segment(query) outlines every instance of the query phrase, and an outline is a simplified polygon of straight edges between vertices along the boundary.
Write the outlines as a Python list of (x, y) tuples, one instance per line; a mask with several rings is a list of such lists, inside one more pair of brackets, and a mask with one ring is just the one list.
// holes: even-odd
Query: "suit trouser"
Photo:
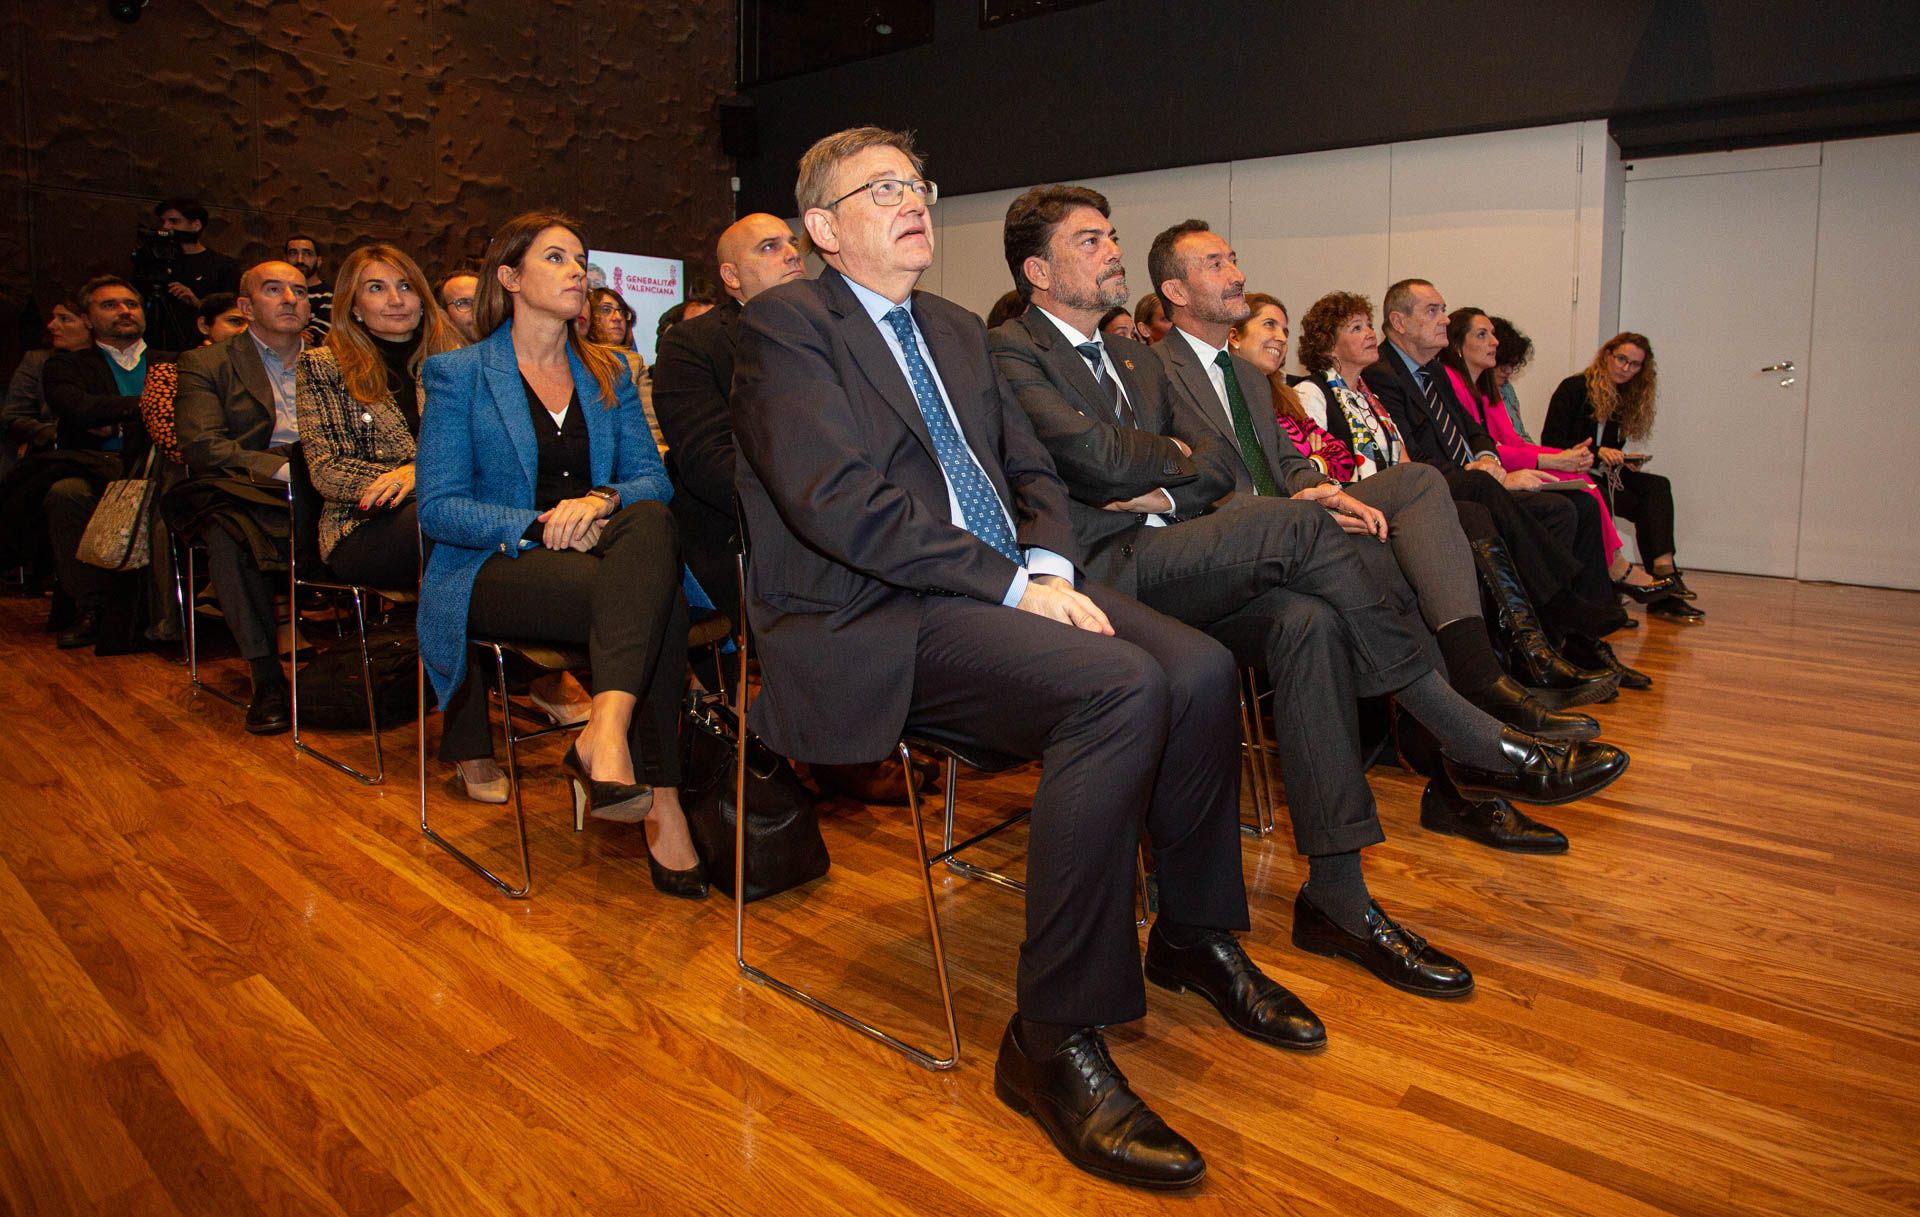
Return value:
[[(1484, 512), (1504, 544), (1529, 597), (1537, 605), (1544, 605), (1573, 586), (1581, 568), (1571, 551), (1577, 523), (1571, 507), (1550, 493), (1514, 494), (1496, 479), (1479, 471), (1458, 468), (1442, 472), (1455, 502), (1477, 504)], [(1474, 528), (1478, 521), (1461, 512), (1462, 528)]]
[(1142, 818), (1155, 853), (1162, 915), (1178, 923), (1225, 930), (1248, 928), (1238, 828), (1239, 737), (1233, 660), (1226, 650), (1204, 636), (1098, 584), (1081, 587), (1110, 618), (1116, 636), (1095, 635), (1031, 613), (963, 598), (928, 597), (920, 621), (907, 730), (1043, 761), (1031, 819), (1025, 926), (1017, 977), (1018, 1010), (1029, 1019), (1072, 1025), (1104, 1025), (1142, 1017), (1145, 1001), (1133, 913), (1134, 861)]
[[(1389, 543), (1399, 567), (1418, 598), (1419, 609), (1428, 627), (1436, 631), (1447, 623), (1483, 615), (1472, 556), (1445, 479), (1431, 466), (1416, 463), (1393, 466), (1347, 488), (1353, 497), (1381, 511), (1389, 521)], [(1377, 545), (1375, 538), (1350, 535), (1356, 545)]]
[(77, 551), (88, 523), (101, 498), (101, 491), (90, 479), (71, 476), (54, 482), (43, 497), (43, 509), (60, 585), (81, 611), (97, 610), (111, 589), (112, 572), (79, 560)]
[(1612, 495), (1611, 501), (1614, 512), (1630, 520), (1635, 526), (1637, 543), (1643, 562), (1676, 552), (1676, 516), (1670, 480), (1660, 475), (1622, 468), (1620, 472), (1621, 488)]
[(1611, 579), (1605, 546), (1604, 508), (1595, 496), (1584, 493), (1554, 492), (1534, 492), (1522, 496), (1523, 500), (1541, 499), (1567, 502), (1573, 519), (1572, 540), (1568, 547), (1579, 568), (1572, 584), (1572, 590), (1583, 599), (1597, 605), (1614, 606), (1617, 599)]
[(1347, 852), (1384, 840), (1360, 761), (1356, 698), (1394, 692), (1439, 666), (1439, 657), (1389, 547), (1373, 539), (1355, 545), (1318, 503), (1236, 496), (1227, 508), (1204, 517), (1138, 533), (1134, 539), (1137, 594), (1147, 604), (1205, 630), (1230, 648), (1240, 662), (1264, 667), (1275, 690), (1274, 721), (1296, 847), (1309, 855)]
[[(273, 589), (268, 576), (260, 567), (251, 549), (217, 524), (205, 528), (197, 538), (207, 550), (209, 574), (225, 621), (242, 658), (250, 661), (275, 655)], [(284, 524), (285, 510), (266, 507), (246, 507), (261, 521), (277, 518)]]
[[(468, 622), (470, 635), (588, 645), (595, 692), (631, 692), (638, 700), (628, 733), (636, 780), (651, 786), (678, 787), (681, 773), (677, 734), (679, 706), (686, 687), (687, 606), (680, 586), (681, 563), (670, 516), (663, 503), (645, 501), (620, 509), (611, 519), (593, 551), (530, 549), (516, 557), (492, 556), (479, 570), (473, 588)], [(445, 708), (440, 757), (451, 762), (491, 756), (485, 669), (469, 661), (466, 677)]]

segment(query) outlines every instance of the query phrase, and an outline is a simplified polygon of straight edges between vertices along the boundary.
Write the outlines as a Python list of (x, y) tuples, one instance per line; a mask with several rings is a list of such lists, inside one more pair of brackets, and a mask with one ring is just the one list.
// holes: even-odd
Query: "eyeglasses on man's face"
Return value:
[(869, 193), (874, 204), (879, 207), (895, 207), (900, 205), (908, 188), (920, 196), (929, 207), (937, 203), (938, 191), (937, 184), (931, 180), (921, 179), (912, 181), (890, 178), (883, 178), (864, 183), (829, 203), (827, 207), (832, 208), (864, 191)]

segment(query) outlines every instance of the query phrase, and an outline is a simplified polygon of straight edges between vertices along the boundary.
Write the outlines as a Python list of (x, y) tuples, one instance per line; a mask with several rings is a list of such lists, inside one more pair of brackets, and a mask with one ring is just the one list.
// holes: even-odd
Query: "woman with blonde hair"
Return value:
[(1648, 615), (1691, 624), (1705, 619), (1675, 564), (1676, 524), (1671, 481), (1643, 469), (1650, 458), (1641, 447), (1654, 430), (1657, 402), (1657, 366), (1649, 339), (1640, 333), (1621, 332), (1603, 344), (1586, 370), (1563, 380), (1552, 396), (1540, 440), (1549, 447), (1568, 448), (1589, 444), (1595, 458), (1589, 475), (1598, 483), (1614, 514), (1634, 523), (1638, 547), (1648, 570), (1657, 579), (1672, 577), (1672, 594), (1647, 605)]

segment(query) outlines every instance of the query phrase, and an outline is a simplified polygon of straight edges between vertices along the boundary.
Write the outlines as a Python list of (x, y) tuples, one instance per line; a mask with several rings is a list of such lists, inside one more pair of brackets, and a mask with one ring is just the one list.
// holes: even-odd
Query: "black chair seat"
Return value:
[(988, 774), (1007, 771), (1026, 763), (1030, 759), (996, 752), (976, 745), (956, 743), (908, 733), (901, 740), (911, 752), (943, 758), (950, 756), (971, 769)]
[(688, 636), (688, 649), (717, 645), (730, 639), (733, 631), (732, 623), (726, 616), (718, 614), (706, 614), (696, 609), (690, 625)]
[(586, 646), (546, 641), (518, 640), (472, 637), (470, 645), (492, 648), (497, 645), (503, 654), (509, 678), (516, 682), (526, 681), (557, 672), (576, 671), (591, 668), (590, 656)]

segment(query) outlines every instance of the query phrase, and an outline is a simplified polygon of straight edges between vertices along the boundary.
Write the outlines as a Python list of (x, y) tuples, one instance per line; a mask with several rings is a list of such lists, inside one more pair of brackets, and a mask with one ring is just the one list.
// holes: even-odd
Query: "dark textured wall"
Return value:
[[(1867, 84), (1920, 81), (1920, 5), (1911, 0), (1494, 0), (1295, 2), (1272, 0), (1106, 0), (989, 30), (979, 29), (979, 0), (937, 0), (933, 44), (755, 87), (760, 155), (742, 166), (742, 207), (791, 214), (796, 159), (813, 139), (847, 126), (868, 122), (916, 129), (942, 191), (955, 194), (1080, 178), (1583, 119), (1665, 115), (1676, 121), (1669, 139), (1735, 142), (1770, 123), (1800, 139), (1821, 137), (1793, 124), (1793, 111)], [(1835, 116), (1829, 129), (1857, 130), (1916, 121), (1913, 89)], [(1780, 108), (1752, 113), (1747, 128), (1679, 123), (1728, 103), (1773, 99)]]
[(417, 255), (429, 273), (478, 256), (496, 225), (532, 205), (555, 205), (578, 216), (595, 246), (684, 258), (709, 275), (713, 240), (732, 217), (731, 161), (722, 155), (713, 104), (732, 89), (735, 61), (734, 0), (155, 0), (135, 26), (113, 23), (102, 0), (0, 0), (0, 186), (10, 222), (0, 226), (0, 287), (45, 301), (99, 270), (125, 271), (135, 223), (148, 222), (153, 201), (172, 194), (196, 195), (214, 213), (206, 239), (212, 247), (243, 258), (277, 251), (287, 232), (306, 230), (327, 246), (330, 271), (353, 243), (390, 239)]

